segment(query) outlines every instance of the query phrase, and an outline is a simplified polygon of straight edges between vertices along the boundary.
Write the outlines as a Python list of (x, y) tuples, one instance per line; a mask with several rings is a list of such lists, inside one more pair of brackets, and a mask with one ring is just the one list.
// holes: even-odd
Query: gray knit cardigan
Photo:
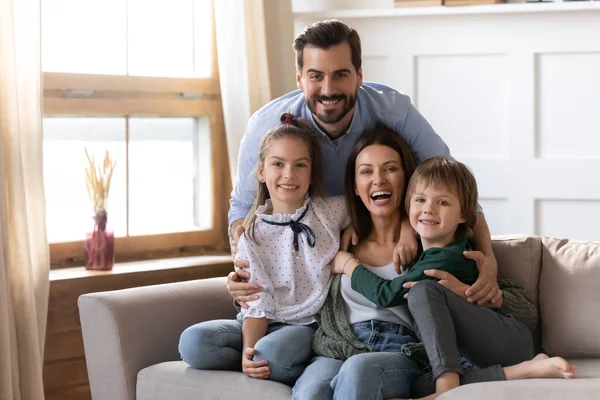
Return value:
[[(341, 360), (345, 360), (353, 355), (374, 351), (373, 347), (359, 341), (350, 327), (345, 302), (341, 293), (341, 275), (337, 275), (333, 279), (328, 296), (321, 310), (319, 327), (314, 337), (312, 346), (315, 354)], [(504, 315), (524, 323), (533, 333), (538, 323), (538, 310), (525, 294), (523, 287), (513, 280), (509, 279), (503, 279), (498, 281), (499, 288), (503, 291), (504, 302), (501, 308), (494, 310)], [(427, 356), (421, 343), (410, 343), (402, 347), (402, 353), (413, 356), (425, 362), (422, 358)]]

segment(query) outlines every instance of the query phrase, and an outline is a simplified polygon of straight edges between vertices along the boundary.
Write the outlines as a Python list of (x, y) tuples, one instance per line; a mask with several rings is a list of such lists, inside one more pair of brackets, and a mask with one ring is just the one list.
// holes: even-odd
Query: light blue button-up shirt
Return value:
[(237, 176), (231, 196), (228, 218), (230, 224), (235, 221), (246, 217), (255, 199), (257, 190), (257, 176), (255, 170), (257, 164), (261, 139), (268, 131), (278, 125), (282, 113), (289, 112), (308, 121), (318, 133), (323, 156), (324, 178), (324, 196), (343, 195), (344, 177), (347, 159), (356, 142), (363, 132), (374, 128), (377, 122), (381, 122), (400, 134), (410, 147), (416, 158), (416, 163), (434, 156), (450, 156), (449, 148), (435, 132), (431, 126), (412, 104), (409, 97), (385, 85), (365, 81), (358, 91), (354, 114), (350, 125), (346, 133), (334, 140), (330, 139), (317, 125), (307, 105), (302, 91), (296, 90), (270, 102), (252, 115), (239, 149)]

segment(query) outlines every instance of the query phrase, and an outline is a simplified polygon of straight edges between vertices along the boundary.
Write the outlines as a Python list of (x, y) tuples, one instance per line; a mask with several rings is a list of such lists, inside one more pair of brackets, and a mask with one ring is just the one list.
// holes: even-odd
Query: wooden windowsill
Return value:
[(183, 257), (161, 259), (142, 261), (116, 263), (111, 271), (98, 271), (86, 270), (84, 266), (67, 268), (55, 269), (50, 271), (50, 281), (57, 281), (87, 278), (91, 278), (99, 276), (128, 274), (135, 273), (155, 271), (180, 269), (212, 265), (233, 264), (231, 254), (224, 254), (222, 255), (211, 255)]

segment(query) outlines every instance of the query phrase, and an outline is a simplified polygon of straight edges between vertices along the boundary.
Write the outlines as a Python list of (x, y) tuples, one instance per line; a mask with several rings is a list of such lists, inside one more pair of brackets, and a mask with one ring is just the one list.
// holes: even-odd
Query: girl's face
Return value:
[(296, 138), (281, 138), (272, 142), (266, 150), (264, 163), (258, 167), (258, 177), (260, 182), (266, 183), (273, 206), (273, 213), (281, 213), (292, 214), (302, 206), (311, 182), (311, 162), (309, 150), (304, 142)]
[(372, 216), (389, 217), (396, 213), (400, 213), (400, 205), (406, 186), (406, 180), (400, 156), (395, 150), (387, 146), (376, 144), (364, 148), (357, 156), (355, 168), (355, 192), (360, 198)]
[(410, 199), (409, 218), (411, 225), (416, 232), (420, 235), (424, 250), (433, 247), (443, 247), (454, 241), (456, 231), (460, 223), (466, 222), (462, 215), (460, 202), (456, 190), (452, 190), (442, 187), (439, 188), (431, 185), (427, 186), (425, 184), (418, 182)]

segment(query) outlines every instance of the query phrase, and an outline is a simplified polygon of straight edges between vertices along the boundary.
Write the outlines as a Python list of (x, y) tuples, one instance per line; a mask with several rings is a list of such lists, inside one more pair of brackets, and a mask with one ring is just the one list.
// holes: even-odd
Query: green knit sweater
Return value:
[[(359, 341), (350, 327), (345, 302), (341, 293), (341, 275), (337, 275), (333, 279), (329, 293), (320, 314), (320, 325), (314, 337), (312, 346), (315, 354), (341, 360), (345, 360), (351, 356), (374, 351), (373, 347)], [(498, 280), (499, 287), (503, 292), (504, 299), (502, 307), (494, 310), (501, 314), (518, 320), (526, 325), (530, 330), (534, 331), (538, 322), (538, 310), (525, 294), (523, 287), (513, 280), (509, 279)], [(410, 343), (401, 347), (405, 355), (410, 355), (426, 363), (426, 354), (421, 343)]]

